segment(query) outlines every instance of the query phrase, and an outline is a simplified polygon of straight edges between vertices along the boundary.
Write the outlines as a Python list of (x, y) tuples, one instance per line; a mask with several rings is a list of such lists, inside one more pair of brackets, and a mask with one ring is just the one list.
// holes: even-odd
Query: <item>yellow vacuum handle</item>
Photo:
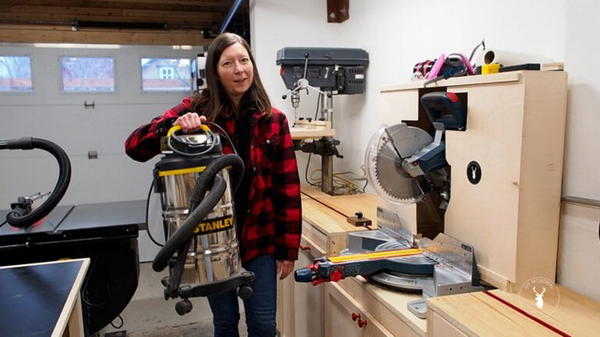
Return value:
[[(173, 133), (182, 129), (180, 125), (173, 125), (169, 130), (167, 134), (168, 137), (170, 137)], [(203, 124), (201, 125), (200, 126), (200, 130), (204, 131), (205, 132), (211, 132), (210, 128), (207, 125)]]

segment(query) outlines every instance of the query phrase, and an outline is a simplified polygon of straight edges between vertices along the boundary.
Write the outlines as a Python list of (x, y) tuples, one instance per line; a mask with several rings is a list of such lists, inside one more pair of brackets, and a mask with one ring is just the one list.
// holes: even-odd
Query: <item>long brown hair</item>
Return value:
[(233, 33), (222, 33), (216, 37), (210, 45), (208, 49), (206, 61), (206, 76), (207, 88), (195, 94), (193, 100), (192, 107), (193, 111), (200, 113), (206, 116), (209, 121), (214, 121), (218, 115), (225, 111), (237, 113), (236, 108), (226, 92), (218, 77), (217, 68), (219, 60), (224, 50), (228, 47), (236, 43), (240, 43), (247, 51), (253, 66), (253, 81), (250, 87), (243, 96), (240, 102), (239, 110), (249, 108), (255, 108), (270, 116), (271, 112), (271, 103), (260, 79), (256, 64), (249, 45), (245, 39), (238, 35)]

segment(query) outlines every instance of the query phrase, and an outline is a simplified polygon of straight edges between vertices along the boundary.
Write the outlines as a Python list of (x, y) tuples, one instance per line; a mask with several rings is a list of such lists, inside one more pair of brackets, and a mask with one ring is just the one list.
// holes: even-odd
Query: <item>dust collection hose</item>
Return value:
[(208, 179), (200, 179), (196, 182), (194, 190), (191, 196), (189, 214), (193, 211), (201, 200), (202, 197), (209, 188), (213, 180), (208, 178), (216, 176), (218, 172), (228, 166), (231, 166), (231, 174), (233, 182), (232, 193), (235, 193), (241, 184), (244, 173), (244, 164), (242, 159), (238, 155), (232, 154), (228, 154), (223, 156), (222, 156), (210, 163), (204, 171), (201, 176), (206, 176)]
[(40, 138), (24, 137), (23, 138), (4, 140), (0, 140), (0, 150), (7, 149), (12, 150), (17, 149), (26, 150), (30, 150), (35, 148), (44, 150), (50, 153), (57, 159), (59, 166), (59, 178), (53, 190), (47, 200), (28, 214), (15, 210), (9, 212), (6, 217), (7, 222), (12, 226), (21, 228), (26, 227), (42, 219), (52, 211), (60, 201), (64, 195), (70, 182), (71, 174), (71, 166), (69, 158), (63, 149), (53, 142)]
[[(181, 226), (167, 241), (155, 257), (152, 264), (153, 270), (158, 272), (163, 270), (167, 265), (172, 255), (190, 239), (192, 238), (195, 227), (209, 214), (221, 199), (227, 188), (227, 184), (217, 173), (227, 166), (231, 166), (236, 178), (235, 186), (238, 187), (243, 177), (244, 166), (243, 162), (239, 156), (230, 154), (221, 157), (211, 162), (197, 180), (190, 203), (193, 210), (185, 221)], [(210, 187), (209, 193), (202, 199), (202, 197)], [(192, 207), (194, 203), (198, 207)]]

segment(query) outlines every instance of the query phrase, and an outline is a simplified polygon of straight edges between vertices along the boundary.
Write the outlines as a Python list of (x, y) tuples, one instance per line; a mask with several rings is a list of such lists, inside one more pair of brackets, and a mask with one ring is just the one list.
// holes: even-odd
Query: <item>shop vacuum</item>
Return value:
[(163, 221), (166, 243), (160, 250), (153, 261), (153, 269), (158, 272), (169, 266), (169, 274), (162, 281), (165, 299), (180, 298), (175, 307), (178, 314), (183, 315), (192, 310), (192, 304), (189, 298), (217, 294), (236, 289), (239, 298), (248, 299), (252, 294), (251, 284), (255, 277), (253, 273), (242, 268), (240, 261), (236, 222), (232, 195), (242, 181), (244, 170), (244, 163), (237, 154), (224, 154), (220, 136), (209, 127), (218, 128), (214, 123), (203, 124), (199, 132), (192, 134), (182, 134), (180, 126), (173, 126), (161, 140), (162, 158), (156, 163), (154, 171), (154, 191), (160, 194)]

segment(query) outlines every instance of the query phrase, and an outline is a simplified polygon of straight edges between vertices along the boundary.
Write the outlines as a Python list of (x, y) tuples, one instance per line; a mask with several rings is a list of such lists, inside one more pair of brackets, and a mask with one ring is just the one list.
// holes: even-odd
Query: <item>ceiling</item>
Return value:
[[(208, 43), (222, 25), (236, 1), (232, 0), (1, 0), (0, 5), (0, 42), (53, 42), (76, 43), (105, 43), (155, 45), (171, 45), (175, 44), (202, 45)], [(228, 27), (229, 31), (241, 30), (240, 34), (247, 33), (247, 25), (248, 1), (243, 1)]]

